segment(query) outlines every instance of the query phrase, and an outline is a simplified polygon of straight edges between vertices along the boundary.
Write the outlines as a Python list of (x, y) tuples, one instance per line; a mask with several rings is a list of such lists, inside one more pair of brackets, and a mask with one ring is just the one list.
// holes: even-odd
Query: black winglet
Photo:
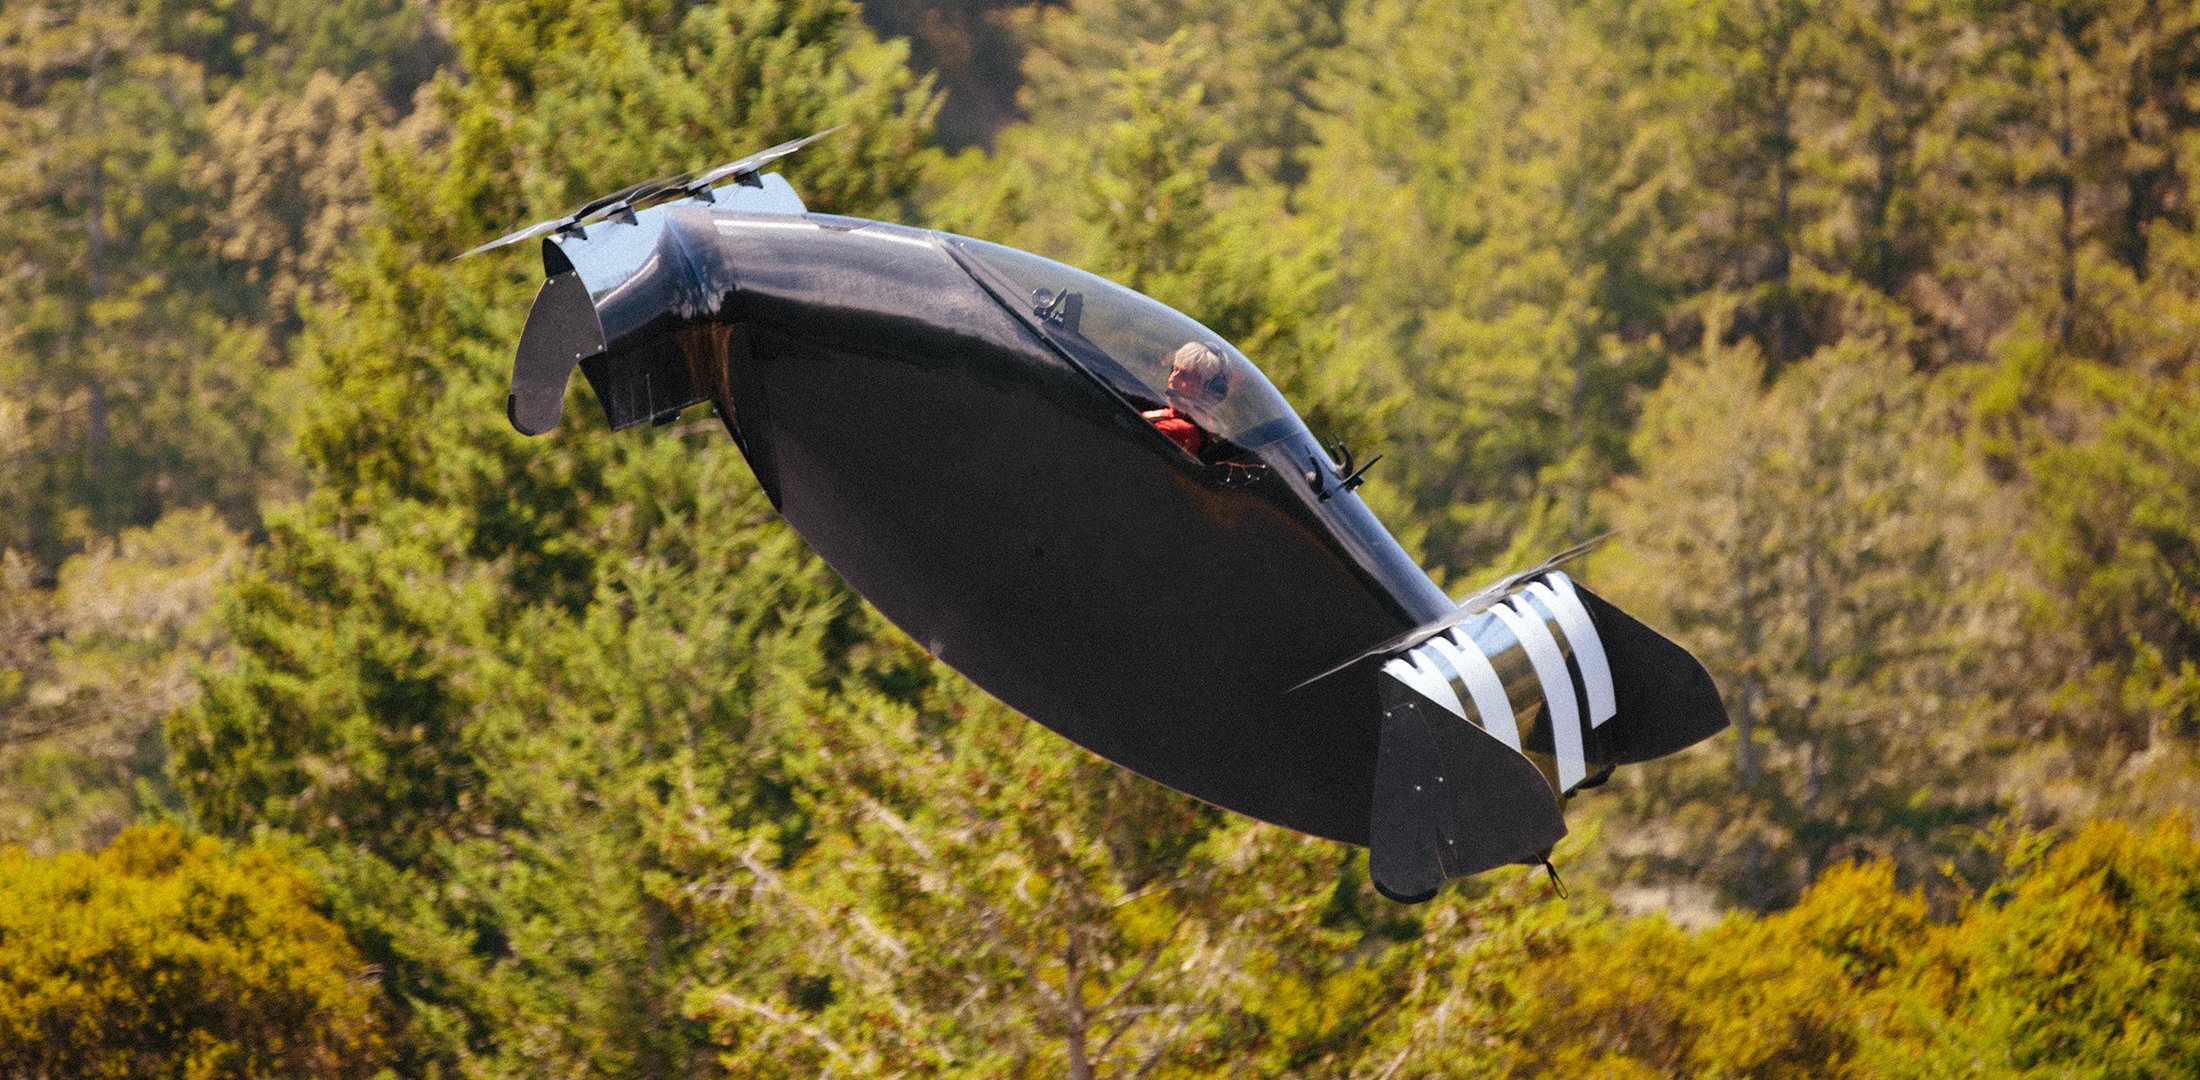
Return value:
[(1378, 676), (1384, 710), (1371, 815), (1370, 876), (1380, 893), (1399, 902), (1416, 903), (1433, 897), (1447, 879), (1516, 863), (1533, 864), (1567, 833), (1558, 799), (1541, 773), (1526, 758), (1480, 728), (1445, 713), (1388, 675)]
[(606, 350), (602, 329), (588, 290), (576, 272), (569, 270), (546, 279), (531, 309), (518, 346), (507, 404), (508, 420), (522, 434), (539, 435), (553, 429), (561, 418), (564, 396), (571, 373), (580, 360)]

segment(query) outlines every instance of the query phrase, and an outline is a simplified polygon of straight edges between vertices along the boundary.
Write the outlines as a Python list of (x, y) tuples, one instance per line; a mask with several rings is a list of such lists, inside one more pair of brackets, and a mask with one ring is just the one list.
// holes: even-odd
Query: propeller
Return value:
[[(562, 232), (580, 233), (585, 239), (584, 224), (603, 217), (621, 217), (631, 219), (630, 203), (636, 196), (657, 191), (685, 177), (673, 176), (636, 184), (590, 201), (569, 214), (537, 223), (512, 232), (469, 250), (457, 257), (461, 259), (551, 233)], [(617, 206), (610, 214), (602, 212)]]
[(576, 214), (544, 221), (519, 229), (469, 250), (456, 257), (462, 259), (481, 253), (524, 241), (561, 229), (579, 227)]
[(758, 173), (764, 168), (841, 129), (841, 125), (699, 172), (670, 175), (635, 184), (592, 200), (567, 215), (542, 221), (506, 234), (460, 254), (459, 259), (554, 233), (574, 233), (586, 238), (585, 225), (607, 219), (633, 224), (635, 210), (687, 196), (714, 203), (711, 189), (727, 179), (754, 184)]
[(838, 126), (775, 146), (729, 163), (717, 166), (678, 183), (678, 189), (687, 196), (700, 198), (707, 202), (715, 201), (710, 191), (728, 177), (740, 182), (751, 182), (763, 168), (802, 149), (811, 144), (842, 129), (845, 125)]

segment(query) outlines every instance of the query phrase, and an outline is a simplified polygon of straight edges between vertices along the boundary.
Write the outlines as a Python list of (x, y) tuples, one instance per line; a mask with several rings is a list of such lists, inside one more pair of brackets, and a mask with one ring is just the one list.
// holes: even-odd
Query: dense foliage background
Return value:
[[(1064, 4), (810, 0), (7, 0), (0, 7), (0, 739), (0, 940), (0, 1070), (9, 1075), (1446, 1075), (2188, 1074), (2200, 1066), (2200, 361), (2200, 8), (2138, 0), (1085, 0)], [(778, 522), (713, 419), (609, 437), (579, 401), (555, 436), (521, 439), (498, 410), (536, 270), (525, 252), (451, 263), (479, 240), (641, 177), (702, 165), (839, 123), (848, 126), (786, 167), (812, 208), (944, 227), (1037, 250), (1107, 274), (1195, 314), (1259, 360), (1320, 431), (1386, 457), (1363, 493), (1454, 591), (1609, 529), (1585, 577), (1702, 655), (1726, 692), (1734, 730), (1575, 801), (1563, 899), (1539, 876), (1497, 871), (1408, 909), (1373, 894), (1359, 853), (1216, 812), (1108, 766), (984, 698), (879, 620)]]

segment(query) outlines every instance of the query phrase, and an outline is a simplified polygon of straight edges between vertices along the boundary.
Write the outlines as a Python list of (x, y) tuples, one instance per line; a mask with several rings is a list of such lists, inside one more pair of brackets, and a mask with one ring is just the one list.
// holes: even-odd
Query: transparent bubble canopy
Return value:
[(1203, 343), (1225, 358), (1229, 373), (1219, 399), (1193, 402), (1190, 415), (1209, 434), (1249, 451), (1306, 430), (1302, 420), (1255, 365), (1219, 335), (1169, 306), (1103, 278), (1023, 251), (957, 236), (950, 241), (983, 283), (1084, 369), (1142, 412), (1172, 403), (1167, 392), (1173, 356), (1187, 343)]

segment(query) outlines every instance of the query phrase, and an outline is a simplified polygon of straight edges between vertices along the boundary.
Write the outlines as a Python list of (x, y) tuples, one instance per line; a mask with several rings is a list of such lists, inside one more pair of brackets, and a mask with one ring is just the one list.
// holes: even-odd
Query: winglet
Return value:
[(1728, 719), (1716, 686), (1701, 664), (1679, 646), (1552, 568), (1487, 599), (1482, 612), (1387, 659), (1376, 679), (1382, 719), (1370, 830), (1370, 869), (1380, 892), (1406, 903), (1428, 898), (1448, 879), (1510, 863), (1537, 863), (1565, 831), (1560, 807), (1573, 792), (1600, 784), (1615, 767), (1674, 753), (1725, 728)]
[(523, 328), (516, 354), (507, 405), (508, 418), (516, 430), (531, 436), (548, 432), (560, 421), (567, 383), (578, 361), (606, 350), (602, 328), (587, 288), (576, 272), (570, 270), (550, 277), (541, 288)]

